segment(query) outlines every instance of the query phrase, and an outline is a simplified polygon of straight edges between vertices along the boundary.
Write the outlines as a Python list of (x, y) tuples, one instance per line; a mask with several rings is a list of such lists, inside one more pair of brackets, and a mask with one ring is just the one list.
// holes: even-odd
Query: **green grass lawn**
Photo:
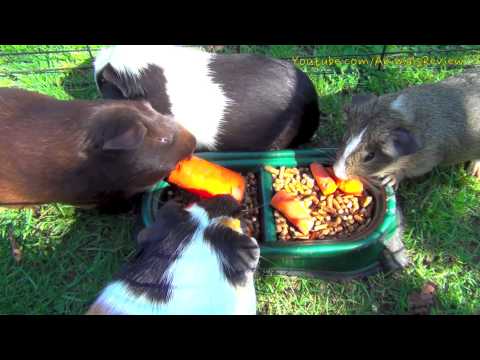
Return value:
[[(431, 314), (480, 314), (480, 182), (472, 178), (459, 166), (436, 169), (429, 175), (402, 183), (398, 193), (406, 219), (405, 244), (414, 263), (407, 270), (390, 275), (378, 274), (363, 280), (336, 282), (280, 276), (257, 277), (258, 311), (263, 314), (408, 314), (408, 295), (419, 290), (427, 280), (437, 284), (437, 299)], [(82, 314), (100, 290), (134, 251), (131, 235), (134, 220), (130, 215), (107, 216), (62, 205), (51, 205), (25, 210), (0, 210), (0, 314)], [(349, 100), (352, 93), (369, 91), (380, 94), (397, 90), (412, 85), (437, 81), (462, 71), (462, 66), (406, 66), (387, 65), (381, 70), (377, 66), (340, 64), (333, 66), (300, 66), (311, 77), (321, 98), (322, 110), (322, 123), (315, 140), (321, 146), (336, 145), (343, 134), (342, 105)], [(90, 52), (83, 46), (0, 46), (0, 86), (14, 86), (36, 91), (62, 99), (82, 98), (89, 99), (98, 98), (92, 76)], [(240, 46), (242, 52), (259, 53), (282, 58), (335, 56), (382, 52), (383, 46)], [(447, 50), (461, 50), (461, 46), (389, 46), (387, 52), (410, 51), (422, 56), (426, 54), (461, 58), (466, 65), (480, 63), (477, 53), (444, 52)], [(16, 239), (22, 250), (22, 259), (18, 264), (11, 255), (10, 238)], [(39, 69), (57, 69), (50, 72), (30, 72)], [(77, 49), (76, 53), (64, 53), (64, 49)], [(12, 55), (19, 51), (31, 53), (19, 56)], [(93, 56), (99, 46), (90, 46)], [(223, 51), (232, 51), (237, 48), (227, 46)], [(77, 70), (58, 70), (73, 67)], [(49, 54), (35, 53), (47, 50)]]

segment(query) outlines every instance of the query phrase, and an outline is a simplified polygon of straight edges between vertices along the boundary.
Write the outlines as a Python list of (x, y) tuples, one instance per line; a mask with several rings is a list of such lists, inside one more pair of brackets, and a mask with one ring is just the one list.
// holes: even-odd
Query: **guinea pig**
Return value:
[(173, 115), (178, 122), (195, 136), (198, 150), (213, 151), (261, 151), (295, 147), (309, 141), (319, 125), (319, 110), (317, 93), (310, 79), (301, 71), (289, 62), (251, 54), (211, 54), (196, 48), (177, 46), (128, 46), (124, 45), (101, 49), (94, 62), (94, 76), (99, 91), (105, 99), (147, 99), (158, 112)]
[(145, 190), (166, 176), (175, 166), (177, 162), (191, 155), (195, 147), (195, 138), (170, 117), (157, 113), (146, 101), (79, 101), (62, 101), (40, 94), (15, 88), (0, 88), (0, 206), (20, 207), (57, 202), (81, 206), (101, 206), (130, 197)]
[(480, 100), (480, 71), (469, 71), (437, 83), (411, 87), (398, 92), (377, 97), (373, 95), (360, 95), (352, 99), (352, 104), (346, 107), (347, 123), (347, 131), (343, 144), (340, 148), (333, 168), (336, 176), (343, 179), (354, 176), (372, 177), (381, 179), (383, 184), (389, 184), (395, 187), (405, 178), (413, 178), (427, 173), (438, 165), (450, 165), (471, 160), (470, 168), (473, 175), (480, 177)]
[(177, 203), (170, 201), (159, 210), (154, 224), (140, 232), (137, 238), (138, 252), (134, 257), (102, 291), (87, 311), (87, 315), (231, 315), (235, 314), (256, 315), (256, 297), (254, 285), (254, 276), (260, 256), (257, 240), (244, 234), (236, 216), (240, 209), (239, 205), (231, 196), (217, 196), (183, 208)]

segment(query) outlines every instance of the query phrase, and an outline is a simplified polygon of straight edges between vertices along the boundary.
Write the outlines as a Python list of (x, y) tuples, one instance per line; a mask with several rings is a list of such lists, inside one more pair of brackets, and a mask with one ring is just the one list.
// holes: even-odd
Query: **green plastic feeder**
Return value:
[[(277, 240), (273, 211), (269, 204), (273, 194), (271, 175), (263, 169), (266, 164), (275, 167), (283, 166), (288, 167), (306, 166), (315, 161), (330, 166), (336, 149), (325, 148), (308, 150), (288, 150), (264, 152), (206, 153), (197, 153), (198, 156), (236, 171), (250, 171), (257, 174), (258, 202), (261, 210), (259, 218), (262, 237), (258, 239), (261, 247), (261, 256), (260, 271), (268, 273), (278, 273), (290, 275), (306, 275), (323, 278), (342, 279), (369, 275), (383, 269), (385, 249), (389, 242), (395, 235), (399, 226), (399, 220), (397, 216), (395, 193), (391, 187), (379, 188), (364, 179), (364, 184), (374, 197), (375, 209), (372, 219), (368, 227), (350, 237), (339, 239), (334, 237), (321, 240), (284, 242)], [(142, 205), (142, 216), (145, 227), (152, 224), (159, 208), (163, 204), (162, 196), (164, 189), (170, 186), (167, 182), (161, 181), (143, 196)]]

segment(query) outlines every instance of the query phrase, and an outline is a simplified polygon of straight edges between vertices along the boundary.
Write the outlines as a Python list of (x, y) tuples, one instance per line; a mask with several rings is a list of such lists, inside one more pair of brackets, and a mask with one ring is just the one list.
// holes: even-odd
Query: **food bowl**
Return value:
[[(205, 159), (239, 172), (252, 172), (256, 174), (258, 203), (260, 207), (259, 221), (261, 234), (258, 239), (261, 249), (260, 271), (267, 273), (278, 273), (290, 275), (305, 275), (323, 278), (343, 279), (369, 275), (382, 269), (385, 263), (385, 248), (398, 231), (400, 221), (396, 211), (396, 198), (392, 187), (378, 187), (366, 179), (362, 179), (365, 187), (373, 198), (374, 208), (371, 220), (367, 227), (346, 237), (340, 238), (333, 236), (320, 240), (290, 241), (280, 241), (277, 237), (275, 226), (274, 211), (270, 204), (273, 194), (271, 174), (263, 168), (267, 165), (274, 167), (290, 167), (307, 166), (314, 161), (330, 166), (336, 149), (325, 149), (287, 150), (265, 152), (207, 153), (197, 153), (196, 155)], [(144, 195), (142, 202), (142, 216), (145, 227), (153, 223), (157, 212), (164, 202), (165, 191), (170, 185), (163, 181), (158, 183)]]

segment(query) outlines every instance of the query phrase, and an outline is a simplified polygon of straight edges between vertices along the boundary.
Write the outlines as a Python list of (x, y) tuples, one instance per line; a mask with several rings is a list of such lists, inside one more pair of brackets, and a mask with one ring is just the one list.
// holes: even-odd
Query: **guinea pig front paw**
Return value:
[(407, 267), (411, 264), (411, 260), (407, 252), (403, 246), (401, 242), (402, 247), (396, 248), (394, 244), (387, 246), (383, 254), (384, 258), (383, 259), (383, 264), (386, 269), (392, 271), (405, 269)]
[(480, 179), (480, 160), (472, 160), (469, 165), (468, 168), (468, 170), (471, 175)]
[(399, 180), (396, 176), (392, 175), (389, 175), (382, 178), (382, 186), (387, 186), (387, 185), (391, 186), (396, 190), (398, 189), (399, 181)]

